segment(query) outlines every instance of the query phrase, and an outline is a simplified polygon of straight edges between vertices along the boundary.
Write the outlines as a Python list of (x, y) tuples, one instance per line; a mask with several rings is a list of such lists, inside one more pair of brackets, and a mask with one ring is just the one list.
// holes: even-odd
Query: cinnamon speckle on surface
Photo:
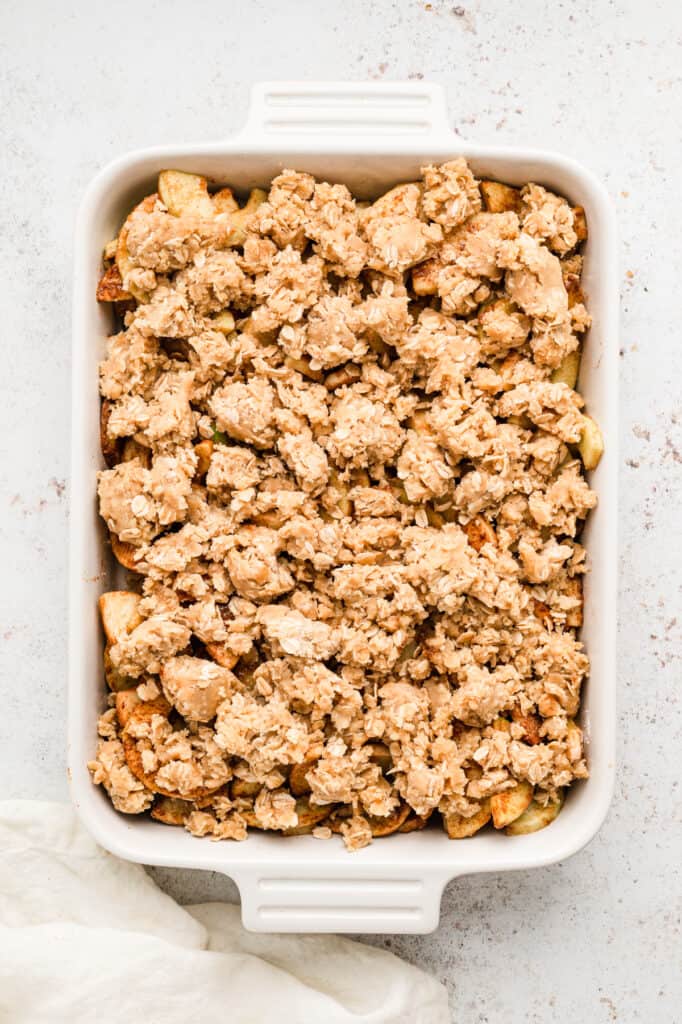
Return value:
[[(4, 156), (0, 253), (2, 321), (6, 366), (1, 417), (2, 562), (3, 696), (0, 754), (5, 796), (68, 799), (65, 765), (67, 498), (48, 485), (51, 478), (68, 483), (72, 234), (77, 207), (90, 178), (109, 161), (137, 147), (223, 139), (245, 121), (250, 83), (258, 79), (366, 79), (385, 62), (383, 81), (406, 81), (412, 74), (445, 85), (455, 155), (465, 142), (556, 150), (585, 164), (605, 183), (618, 217), (623, 293), (620, 345), (620, 574), (618, 652), (618, 775), (612, 808), (599, 834), (586, 848), (560, 864), (530, 871), (460, 878), (446, 887), (439, 930), (428, 936), (365, 937), (430, 971), (449, 986), (453, 1021), (475, 1024), (537, 1024), (674, 1022), (680, 1020), (679, 978), (673, 972), (680, 934), (679, 752), (682, 741), (680, 686), (682, 546), (679, 542), (680, 468), (665, 439), (681, 452), (679, 401), (682, 357), (675, 307), (682, 256), (682, 205), (676, 199), (682, 152), (680, 132), (682, 7), (668, 0), (649, 5), (590, 0), (555, 5), (472, 2), (423, 4), (404, 0), (233, 4), (202, 0), (187, 32), (187, 0), (118, 0), (113, 24), (110, 7), (78, 0), (62, 5), (29, 0), (0, 9), (0, 123)], [(238, 898), (236, 887), (221, 873), (150, 869), (160, 886), (185, 903)], [(191, 69), (191, 76), (167, 74), (169, 60)], [(36, 24), (51, 46), (36, 46)], [(467, 14), (475, 16), (475, 32), (466, 30)]]
[(59, 499), (63, 498), (66, 490), (66, 484), (65, 480), (56, 479), (55, 477), (52, 477), (49, 482), (49, 487), (53, 490), (57, 497)]

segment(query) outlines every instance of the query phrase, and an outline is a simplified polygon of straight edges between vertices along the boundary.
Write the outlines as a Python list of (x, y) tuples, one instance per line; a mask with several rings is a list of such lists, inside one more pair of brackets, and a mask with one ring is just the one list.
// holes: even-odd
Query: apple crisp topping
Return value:
[(213, 839), (245, 839), (250, 827), (327, 839), (336, 833), (354, 850), (385, 834), (413, 831), (440, 817), (450, 838), (470, 836), (490, 821), (516, 835), (542, 828), (557, 816), (566, 786), (587, 775), (581, 731), (575, 720), (589, 664), (578, 635), (586, 561), (579, 530), (597, 500), (584, 475), (600, 460), (601, 438), (575, 389), (582, 336), (591, 323), (580, 290), (585, 213), (536, 183), (517, 188), (476, 178), (464, 159), (423, 168), (421, 180), (399, 185), (371, 203), (357, 202), (345, 186), (286, 169), (241, 208), (228, 188), (213, 193), (199, 176), (164, 170), (157, 191), (132, 210), (114, 244), (97, 297), (115, 304), (120, 329), (110, 337), (100, 369), (102, 449), (108, 466), (99, 473), (99, 505), (116, 557), (139, 581), (138, 591), (110, 592), (101, 598), (109, 705), (99, 721), (100, 742), (89, 770), (120, 812), (151, 816)]

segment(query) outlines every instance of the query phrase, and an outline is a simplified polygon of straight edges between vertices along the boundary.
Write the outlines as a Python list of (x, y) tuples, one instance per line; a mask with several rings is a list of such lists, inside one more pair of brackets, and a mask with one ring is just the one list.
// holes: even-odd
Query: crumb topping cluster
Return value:
[(163, 171), (158, 190), (133, 210), (112, 247), (97, 297), (115, 303), (122, 320), (101, 365), (102, 445), (108, 467), (99, 474), (99, 504), (117, 559), (138, 576), (138, 591), (104, 594), (105, 674), (112, 693), (91, 770), (121, 812), (144, 812), (203, 837), (245, 839), (248, 826), (325, 837), (339, 832), (352, 850), (381, 835), (420, 828), (438, 811), (451, 837), (470, 835), (492, 818), (498, 828), (533, 814), (551, 821), (566, 786), (588, 774), (576, 715), (589, 663), (579, 639), (585, 552), (577, 537), (595, 499), (577, 453), (587, 424), (575, 383), (581, 336), (590, 323), (580, 290), (584, 214), (538, 184), (517, 188), (476, 180), (463, 158), (423, 168), (421, 181), (399, 185), (372, 203), (357, 202), (346, 187), (287, 169), (241, 210), (228, 188), (212, 194), (197, 176)]

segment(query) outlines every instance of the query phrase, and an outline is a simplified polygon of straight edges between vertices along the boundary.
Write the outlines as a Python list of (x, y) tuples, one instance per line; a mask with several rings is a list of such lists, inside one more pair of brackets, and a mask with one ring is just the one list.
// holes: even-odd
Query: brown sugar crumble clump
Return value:
[(585, 213), (536, 183), (517, 188), (476, 178), (464, 159), (454, 159), (366, 204), (346, 189), (288, 169), (241, 208), (229, 189), (212, 192), (200, 176), (165, 170), (156, 193), (134, 209), (107, 250), (98, 300), (114, 302), (119, 323), (100, 368), (104, 468), (99, 475), (99, 503), (116, 558), (139, 579), (139, 590), (106, 593), (99, 601), (106, 638), (103, 672), (111, 692), (91, 773), (121, 813), (143, 813), (211, 839), (245, 839), (249, 827), (326, 839), (337, 833), (351, 850), (391, 833), (412, 831), (440, 818), (450, 838), (465, 838), (489, 823), (518, 835), (545, 826), (557, 815), (565, 787), (588, 775), (577, 717), (588, 661), (579, 638), (586, 559), (579, 532), (596, 499), (584, 476), (601, 454), (601, 437), (575, 389), (582, 337), (590, 322), (580, 287)]

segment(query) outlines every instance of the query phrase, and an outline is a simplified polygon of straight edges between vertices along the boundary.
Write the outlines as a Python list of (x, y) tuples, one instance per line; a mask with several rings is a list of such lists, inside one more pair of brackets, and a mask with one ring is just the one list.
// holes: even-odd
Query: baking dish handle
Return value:
[(449, 132), (445, 95), (441, 86), (422, 82), (264, 82), (253, 85), (246, 124), (239, 137), (246, 140), (275, 136), (307, 135), (318, 137), (360, 136), (367, 137), (423, 136), (427, 138)]
[(425, 933), (435, 930), (439, 921), (441, 896), (447, 879), (438, 877), (416, 878), (411, 870), (364, 869), (360, 878), (329, 867), (295, 867), (241, 868), (232, 875), (240, 890), (243, 926), (249, 931), (262, 932), (407, 933)]

